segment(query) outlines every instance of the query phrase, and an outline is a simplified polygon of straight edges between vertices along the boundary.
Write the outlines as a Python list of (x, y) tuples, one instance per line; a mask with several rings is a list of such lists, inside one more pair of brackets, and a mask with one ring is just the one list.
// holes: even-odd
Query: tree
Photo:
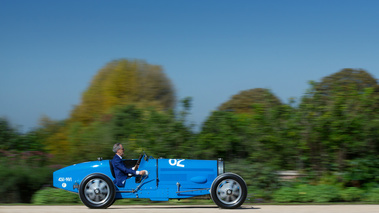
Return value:
[(160, 66), (156, 65), (152, 65), (140, 60), (133, 60), (120, 59), (111, 62), (105, 65), (94, 77), (90, 85), (84, 93), (83, 92), (81, 103), (72, 110), (70, 118), (60, 123), (55, 123), (45, 118), (43, 127), (48, 133), (45, 142), (46, 148), (50, 153), (54, 154), (56, 162), (69, 162), (83, 160), (90, 160), (103, 155), (96, 150), (100, 149), (107, 149), (108, 145), (110, 148), (115, 140), (111, 135), (111, 131), (108, 124), (117, 110), (115, 109), (131, 105), (141, 108), (152, 107), (160, 111), (169, 111), (175, 106), (175, 92), (170, 80), (166, 76)]
[(161, 67), (157, 65), (151, 65), (139, 60), (133, 60), (120, 59), (111, 62), (101, 69), (93, 79), (91, 84), (82, 96), (82, 101), (72, 112), (70, 121), (78, 121), (87, 124), (94, 121), (103, 115), (108, 113), (115, 106), (132, 104), (139, 105), (143, 107), (149, 106), (153, 106), (161, 110), (166, 110), (174, 108), (175, 98), (175, 93), (170, 80), (166, 76), (163, 72)]
[(153, 108), (138, 108), (130, 104), (129, 106), (121, 107), (114, 112), (112, 117), (110, 130), (115, 141), (123, 143), (132, 153), (139, 154), (144, 150), (151, 155), (159, 157), (174, 158), (183, 157), (181, 158), (192, 156), (191, 146), (192, 134), (189, 127), (185, 126), (185, 121), (175, 117), (174, 113), (170, 111), (166, 112), (157, 111)]
[(4, 150), (15, 149), (16, 147), (17, 139), (19, 138), (17, 133), (15, 129), (12, 128), (7, 120), (3, 118), (0, 118), (0, 149), (6, 149)]
[(362, 70), (345, 69), (324, 78), (319, 82), (311, 82), (311, 87), (303, 97), (299, 107), (300, 118), (299, 123), (301, 130), (300, 144), (302, 144), (304, 155), (305, 163), (313, 169), (317, 171), (344, 170), (346, 166), (346, 161), (352, 159), (359, 157), (368, 153), (368, 143), (364, 141), (367, 136), (368, 126), (372, 126), (373, 122), (377, 115), (374, 110), (378, 103), (376, 94), (373, 92), (377, 86), (376, 81), (370, 74)]
[(68, 155), (70, 147), (68, 140), (68, 127), (69, 127), (65, 121), (54, 121), (47, 117), (42, 117), (40, 123), (41, 127), (39, 131), (40, 134), (43, 139), (43, 144), (45, 148), (48, 153), (54, 156), (53, 162), (56, 163), (63, 164), (71, 160)]
[(227, 160), (238, 158), (243, 158), (248, 156), (248, 150), (243, 145), (244, 139), (246, 139), (245, 123), (241, 122), (237, 115), (235, 113), (222, 111), (214, 111), (204, 124), (203, 124), (201, 132), (197, 136), (196, 141), (195, 150), (199, 158), (212, 159), (223, 158)]
[(256, 104), (260, 104), (264, 106), (264, 108), (268, 108), (273, 107), (280, 105), (281, 105), (281, 101), (272, 93), (267, 89), (258, 88), (254, 88), (256, 89), (253, 89), (242, 91), (238, 94), (233, 96), (230, 100), (222, 104), (219, 108), (219, 110), (224, 111), (232, 111), (238, 113), (251, 113), (255, 110), (253, 110), (253, 105)]
[(42, 136), (37, 130), (31, 131), (25, 134), (23, 134), (17, 131), (17, 129), (11, 127), (10, 123), (5, 119), (1, 118), (0, 119), (0, 150), (7, 150), (30, 151), (43, 151), (44, 149), (42, 142), (43, 138)]
[(337, 94), (342, 92), (346, 95), (352, 91), (356, 91), (362, 93), (365, 88), (374, 87), (377, 85), (376, 79), (369, 73), (364, 70), (360, 69), (355, 69), (345, 68), (340, 71), (328, 76), (324, 77), (320, 83), (316, 85), (315, 90), (321, 95), (325, 97), (330, 97)]

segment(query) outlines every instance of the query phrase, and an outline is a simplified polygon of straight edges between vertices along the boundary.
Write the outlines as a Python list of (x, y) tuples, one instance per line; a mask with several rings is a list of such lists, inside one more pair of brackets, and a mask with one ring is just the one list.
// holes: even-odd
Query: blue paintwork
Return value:
[[(116, 187), (116, 199), (127, 198), (147, 198), (153, 201), (166, 201), (170, 199), (175, 199), (190, 198), (195, 196), (208, 195), (213, 181), (218, 176), (217, 165), (217, 160), (199, 160), (177, 159), (163, 159), (143, 158), (140, 164), (139, 170), (147, 170), (149, 174), (142, 184), (136, 182), (136, 177), (132, 177), (127, 179), (124, 187)], [(102, 160), (77, 164), (55, 171), (53, 175), (53, 183), (55, 187), (77, 193), (82, 180), (87, 176), (94, 173), (100, 173), (106, 175), (113, 181), (109, 165), (109, 160)], [(130, 191), (137, 190), (134, 192)]]

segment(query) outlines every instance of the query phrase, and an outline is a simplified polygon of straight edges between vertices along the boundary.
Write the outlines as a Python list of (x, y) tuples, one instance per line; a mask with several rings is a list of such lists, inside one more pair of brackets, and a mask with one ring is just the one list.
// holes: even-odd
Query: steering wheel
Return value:
[(135, 166), (135, 170), (138, 170), (140, 163), (144, 155), (142, 154), (141, 153), (137, 161)]

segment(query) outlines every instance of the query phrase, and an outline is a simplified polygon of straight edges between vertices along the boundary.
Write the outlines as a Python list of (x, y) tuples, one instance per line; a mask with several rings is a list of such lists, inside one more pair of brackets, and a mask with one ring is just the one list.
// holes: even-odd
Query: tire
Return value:
[(81, 200), (87, 207), (92, 208), (103, 209), (107, 208), (113, 204), (115, 199), (116, 190), (113, 181), (110, 180), (110, 178), (103, 174), (96, 173), (89, 175), (83, 179), (80, 185), (79, 192), (79, 196)]
[(221, 208), (230, 209), (238, 208), (243, 204), (246, 199), (247, 195), (247, 187), (245, 181), (238, 175), (231, 173), (225, 173), (218, 176), (213, 182), (211, 188), (211, 197), (215, 204)]

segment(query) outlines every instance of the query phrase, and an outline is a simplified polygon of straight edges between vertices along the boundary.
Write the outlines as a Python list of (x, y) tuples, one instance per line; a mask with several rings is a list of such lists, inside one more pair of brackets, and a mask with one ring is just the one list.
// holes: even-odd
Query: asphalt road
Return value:
[(146, 206), (138, 205), (140, 206), (118, 205), (112, 206), (107, 209), (88, 209), (87, 207), (79, 205), (71, 206), (10, 206), (4, 205), (0, 207), (0, 213), (61, 213), (103, 213), (108, 212), (106, 213), (130, 212), (137, 213), (141, 212), (162, 213), (186, 212), (191, 213), (217, 213), (227, 212), (250, 213), (379, 213), (379, 205), (274, 205), (245, 205), (240, 208), (231, 210), (224, 209), (220, 209), (215, 206), (174, 206), (176, 205), (168, 206)]

